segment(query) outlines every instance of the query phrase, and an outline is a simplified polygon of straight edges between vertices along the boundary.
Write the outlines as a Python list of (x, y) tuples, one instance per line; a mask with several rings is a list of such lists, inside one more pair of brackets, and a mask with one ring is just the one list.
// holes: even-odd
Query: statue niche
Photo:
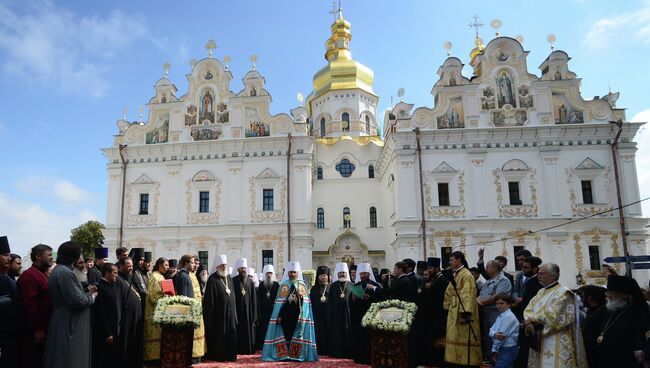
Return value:
[(514, 81), (511, 75), (506, 71), (502, 71), (496, 79), (496, 83), (498, 95), (498, 105), (500, 109), (506, 105), (510, 105), (513, 107), (517, 107), (514, 92)]
[(214, 111), (214, 97), (210, 90), (206, 90), (201, 97), (200, 102), (200, 107), (199, 122), (202, 124), (214, 124), (215, 120)]

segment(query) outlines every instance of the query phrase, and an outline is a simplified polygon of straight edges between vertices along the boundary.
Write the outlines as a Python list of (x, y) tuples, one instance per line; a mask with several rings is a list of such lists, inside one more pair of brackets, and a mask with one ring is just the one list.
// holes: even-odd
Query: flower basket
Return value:
[(201, 306), (197, 300), (183, 296), (161, 297), (156, 303), (153, 315), (153, 323), (166, 328), (179, 329), (194, 328), (199, 326), (202, 318), (202, 311)]
[(405, 302), (400, 300), (395, 299), (372, 304), (362, 320), (362, 326), (377, 331), (393, 332), (401, 334), (408, 334), (417, 309), (416, 303)]

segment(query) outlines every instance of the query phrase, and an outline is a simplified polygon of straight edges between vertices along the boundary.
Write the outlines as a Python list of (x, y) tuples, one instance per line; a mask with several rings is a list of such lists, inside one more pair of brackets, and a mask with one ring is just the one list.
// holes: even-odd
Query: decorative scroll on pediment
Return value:
[(604, 167), (588, 157), (580, 163), (575, 169), (577, 170), (592, 169), (604, 169)]
[(516, 159), (512, 159), (505, 163), (502, 168), (502, 171), (528, 171), (529, 169), (528, 165), (524, 162), (522, 160)]
[(446, 162), (444, 161), (436, 167), (432, 172), (435, 173), (454, 173), (458, 171), (455, 169), (450, 165)]
[(274, 171), (269, 168), (265, 168), (261, 173), (256, 176), (256, 179), (264, 179), (275, 178), (279, 178), (279, 177)]
[(131, 184), (154, 184), (154, 181), (150, 179), (147, 175), (143, 174)]

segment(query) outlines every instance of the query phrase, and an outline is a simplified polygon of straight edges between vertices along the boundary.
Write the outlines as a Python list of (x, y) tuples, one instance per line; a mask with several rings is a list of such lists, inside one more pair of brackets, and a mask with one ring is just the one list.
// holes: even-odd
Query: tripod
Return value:
[(450, 281), (458, 298), (461, 308), (462, 312), (460, 314), (461, 318), (467, 322), (468, 328), (467, 353), (467, 368), (471, 367), (471, 340), (472, 336), (476, 342), (478, 339), (472, 326), (473, 319), (472, 318), (472, 312), (467, 312), (463, 304), (462, 300), (458, 291), (457, 284), (453, 276), (453, 275), (446, 274)]

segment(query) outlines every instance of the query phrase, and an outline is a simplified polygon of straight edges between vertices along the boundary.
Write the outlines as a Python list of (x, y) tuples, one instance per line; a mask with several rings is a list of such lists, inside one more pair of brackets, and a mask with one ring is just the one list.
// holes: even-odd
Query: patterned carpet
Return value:
[(368, 365), (356, 364), (350, 359), (338, 359), (325, 356), (321, 356), (319, 361), (315, 362), (272, 362), (274, 363), (261, 361), (260, 353), (255, 355), (240, 355), (236, 362), (221, 363), (206, 361), (192, 367), (199, 368), (226, 367), (295, 367), (306, 368), (310, 367), (317, 368), (342, 368), (355, 367), (359, 368), (364, 367), (369, 367)]

